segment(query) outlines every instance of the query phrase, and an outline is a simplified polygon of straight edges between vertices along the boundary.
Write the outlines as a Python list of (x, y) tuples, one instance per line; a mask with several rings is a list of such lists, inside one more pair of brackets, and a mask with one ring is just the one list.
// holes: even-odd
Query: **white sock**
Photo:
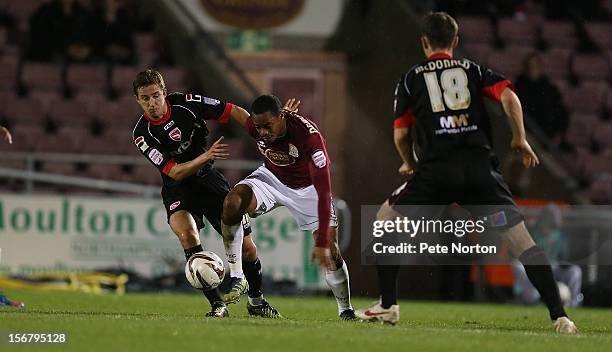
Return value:
[(325, 278), (328, 285), (332, 291), (336, 299), (338, 306), (338, 310), (340, 314), (345, 310), (352, 309), (350, 301), (350, 292), (349, 275), (347, 267), (345, 262), (343, 260), (343, 264), (341, 268), (334, 271), (326, 271)]
[(249, 297), (248, 298), (248, 302), (252, 305), (260, 305), (262, 304), (264, 299), (263, 294), (258, 297), (253, 298)]
[[(231, 225), (222, 224), (223, 240), (226, 254), (226, 258), (229, 264), (230, 273), (230, 277), (244, 278), (244, 275), (242, 267), (242, 255), (243, 233), (243, 228), (241, 222), (235, 225)], [(230, 241), (227, 241), (226, 238), (234, 238)]]

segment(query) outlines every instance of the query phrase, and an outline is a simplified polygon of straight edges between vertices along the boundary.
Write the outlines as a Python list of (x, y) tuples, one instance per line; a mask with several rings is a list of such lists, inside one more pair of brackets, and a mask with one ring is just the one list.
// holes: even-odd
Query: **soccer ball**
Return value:
[(192, 255), (187, 262), (185, 268), (185, 274), (188, 281), (194, 288), (203, 289), (207, 291), (216, 288), (223, 281), (225, 274), (224, 264), (220, 257), (216, 254), (210, 251), (202, 251)]

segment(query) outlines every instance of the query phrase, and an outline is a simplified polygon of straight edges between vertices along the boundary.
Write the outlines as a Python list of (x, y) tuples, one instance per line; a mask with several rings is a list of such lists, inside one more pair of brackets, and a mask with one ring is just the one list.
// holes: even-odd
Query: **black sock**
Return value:
[(211, 305), (212, 306), (216, 305), (223, 304), (223, 300), (217, 287), (216, 289), (205, 291), (203, 291), (203, 292), (205, 296), (208, 300)]
[(557, 318), (567, 316), (567, 315), (561, 302), (558, 287), (553, 275), (550, 263), (542, 249), (537, 246), (533, 246), (521, 254), (519, 259), (524, 266), (527, 275), (530, 281), (537, 290), (548, 308), (551, 320), (556, 320)]
[(378, 278), (378, 282), (381, 298), (381, 306), (386, 309), (390, 308), (393, 305), (397, 304), (397, 281), (399, 270), (399, 265), (377, 265)]
[(194, 254), (203, 251), (203, 247), (200, 244), (193, 247), (186, 249), (184, 249), (186, 260), (190, 260), (188, 259)]
[(254, 262), (248, 262), (243, 259), (243, 271), (246, 279), (249, 285), (248, 296), (252, 298), (258, 297), (262, 295), (262, 278), (261, 263), (258, 257)]

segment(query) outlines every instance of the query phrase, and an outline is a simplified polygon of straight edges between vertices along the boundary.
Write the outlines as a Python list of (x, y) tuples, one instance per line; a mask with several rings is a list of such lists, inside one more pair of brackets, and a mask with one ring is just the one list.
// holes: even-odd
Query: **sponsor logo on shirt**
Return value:
[(289, 155), (294, 157), (297, 158), (298, 158), (298, 150), (296, 146), (290, 143), (289, 144)]
[(161, 165), (161, 164), (163, 161), (163, 154), (156, 149), (154, 148), (150, 150), (148, 154), (149, 159), (156, 165)]
[(180, 129), (178, 128), (180, 127), (175, 127), (169, 134), (169, 136), (172, 140), (177, 141), (181, 141), (181, 138), (182, 134)]
[(263, 155), (273, 164), (277, 166), (287, 166), (291, 165), (295, 163), (295, 158), (292, 156), (282, 151), (275, 150), (271, 149), (266, 149), (268, 150), (263, 151)]
[(177, 202), (172, 203), (169, 208), (170, 211), (171, 209), (171, 211), (175, 209), (179, 206), (181, 202), (179, 201), (175, 201)]
[(145, 141), (143, 136), (138, 136), (134, 141), (137, 147), (143, 152), (145, 152), (149, 147), (147, 143)]
[(174, 125), (174, 120), (172, 120), (164, 126), (164, 130), (166, 131), (171, 127)]
[(215, 106), (220, 104), (220, 102), (219, 100), (207, 97), (204, 97), (203, 99), (205, 104), (212, 105), (214, 105)]
[(325, 154), (322, 150), (318, 150), (313, 153), (311, 157), (315, 166), (318, 168), (324, 168), (327, 164), (327, 159)]

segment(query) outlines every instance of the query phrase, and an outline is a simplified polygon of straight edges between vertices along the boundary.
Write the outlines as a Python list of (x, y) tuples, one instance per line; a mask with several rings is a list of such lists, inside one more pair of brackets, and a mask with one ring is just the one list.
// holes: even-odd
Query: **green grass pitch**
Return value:
[[(336, 315), (336, 306), (332, 297), (270, 297), (269, 301), (275, 305), (287, 319), (269, 320), (248, 317), (244, 298), (239, 304), (230, 306), (230, 319), (211, 319), (203, 316), (209, 306), (199, 294), (128, 294), (124, 296), (105, 295), (101, 296), (73, 293), (22, 292), (9, 290), (4, 293), (27, 303), (23, 310), (0, 306), (0, 332), (4, 341), (0, 344), (0, 351), (207, 351), (309, 351), (469, 351), (473, 352), (510, 351), (522, 352), (535, 351), (612, 351), (612, 310), (582, 308), (569, 311), (581, 331), (578, 336), (558, 336), (553, 333), (544, 307), (529, 307), (509, 305), (440, 303), (407, 301), (401, 302), (401, 322), (396, 326), (356, 322), (340, 322)], [(7, 345), (5, 336), (12, 332), (66, 332), (69, 340), (64, 344), (52, 345)], [(354, 303), (358, 308), (369, 304), (369, 300), (355, 298)]]

